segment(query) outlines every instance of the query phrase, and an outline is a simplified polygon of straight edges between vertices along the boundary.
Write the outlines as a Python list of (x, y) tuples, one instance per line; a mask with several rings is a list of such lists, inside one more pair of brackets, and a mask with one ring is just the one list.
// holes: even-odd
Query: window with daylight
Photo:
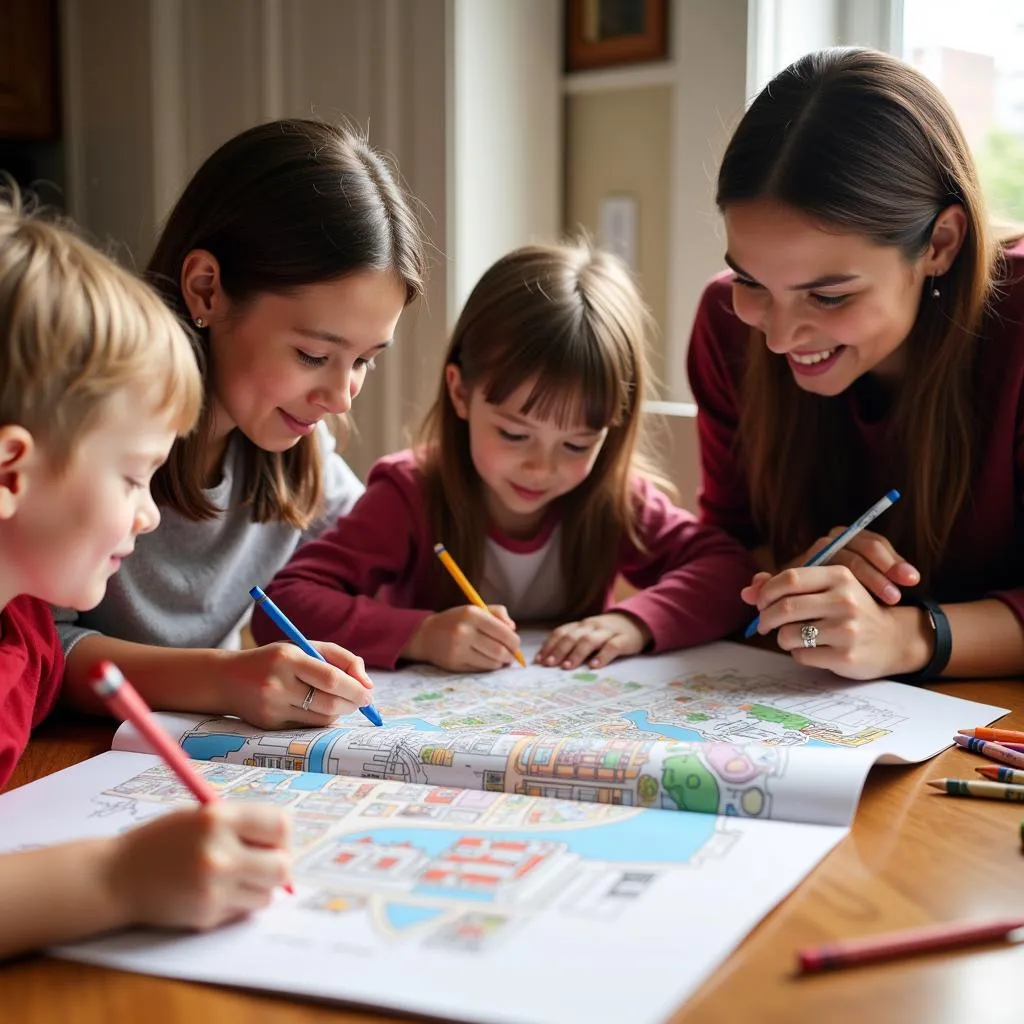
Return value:
[(903, 58), (921, 70), (939, 86), (955, 110), (975, 156), (984, 189), (993, 217), (1024, 223), (1024, 4), (1019, 0), (974, 0), (966, 7), (961, 0), (903, 0)]

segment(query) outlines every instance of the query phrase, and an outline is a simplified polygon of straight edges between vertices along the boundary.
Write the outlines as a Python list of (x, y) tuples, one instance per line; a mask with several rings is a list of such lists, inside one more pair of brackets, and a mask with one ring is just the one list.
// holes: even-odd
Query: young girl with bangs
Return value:
[(296, 549), (352, 507), (364, 488), (336, 452), (328, 421), (349, 411), (376, 359), (390, 346), (402, 311), (422, 290), (424, 260), (421, 230), (391, 165), (354, 132), (322, 121), (290, 119), (255, 126), (227, 141), (199, 167), (166, 221), (145, 275), (188, 331), (204, 381), (204, 402), (196, 430), (177, 441), (152, 484), (162, 526), (143, 537), (97, 607), (86, 612), (58, 611), (70, 697), (90, 710), (103, 711), (86, 684), (88, 669), (103, 657), (119, 664), (154, 708), (238, 716), (263, 728), (323, 724), (370, 702), (371, 683), (358, 656), (325, 643), (320, 662), (287, 642), (256, 650), (239, 650), (239, 626), (251, 614), (250, 586), (264, 585)]
[[(366, 492), (349, 515), (297, 553), (268, 588), (304, 633), (337, 643), (357, 645), (366, 663), (391, 668), (404, 658), (463, 672), (508, 666), (519, 646), (516, 623), (558, 622), (536, 657), (544, 665), (601, 667), (619, 656), (678, 648), (721, 638), (739, 626), (744, 615), (738, 589), (749, 579), (750, 564), (740, 545), (672, 504), (656, 486), (660, 479), (641, 453), (650, 317), (628, 272), (618, 260), (585, 244), (522, 247), (493, 264), (474, 288), (451, 337), (438, 396), (422, 427), (419, 447), (380, 459), (369, 476)], [(496, 615), (469, 604), (433, 553), (442, 541)], [(618, 574), (640, 590), (619, 602), (611, 594)], [(273, 629), (254, 620), (257, 640), (273, 639)]]

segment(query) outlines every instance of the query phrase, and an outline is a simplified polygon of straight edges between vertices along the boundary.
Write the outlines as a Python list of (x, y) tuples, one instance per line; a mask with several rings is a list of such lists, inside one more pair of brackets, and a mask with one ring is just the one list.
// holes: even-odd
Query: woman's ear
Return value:
[(926, 276), (939, 277), (948, 272), (965, 240), (968, 227), (967, 215), (961, 204), (951, 204), (939, 213), (934, 224), (929, 245), (924, 258), (924, 271)]
[(468, 393), (462, 381), (461, 370), (455, 363), (448, 363), (445, 368), (445, 380), (450, 400), (458, 416), (464, 420), (468, 420), (469, 402)]
[(197, 249), (189, 252), (183, 261), (180, 278), (181, 291), (191, 319), (195, 322), (200, 319), (208, 323), (224, 313), (224, 294), (221, 286), (219, 262), (209, 251)]
[(13, 516), (27, 489), (29, 471), (33, 462), (33, 454), (39, 450), (31, 433), (19, 425), (10, 424), (0, 427), (0, 520), (8, 519)]

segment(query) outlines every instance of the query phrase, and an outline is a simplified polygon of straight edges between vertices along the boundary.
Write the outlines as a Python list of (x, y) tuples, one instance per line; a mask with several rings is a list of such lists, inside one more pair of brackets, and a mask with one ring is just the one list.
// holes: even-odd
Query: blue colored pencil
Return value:
[[(803, 567), (815, 567), (826, 563), (878, 517), (901, 497), (899, 490), (893, 489), (888, 492), (852, 524), (805, 562)], [(760, 619), (759, 613), (747, 628), (743, 636), (748, 639), (757, 632)]]
[[(320, 653), (265, 593), (257, 585), (250, 589), (249, 594), (257, 604), (289, 639), (308, 655), (323, 662), (327, 661)], [(358, 709), (372, 724), (379, 727), (383, 725), (382, 718), (374, 705), (371, 703)]]

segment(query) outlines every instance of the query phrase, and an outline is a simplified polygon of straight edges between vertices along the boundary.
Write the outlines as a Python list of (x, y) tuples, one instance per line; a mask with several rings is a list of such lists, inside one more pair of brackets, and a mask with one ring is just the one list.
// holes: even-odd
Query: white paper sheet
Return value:
[[(123, 969), (386, 1007), (452, 1020), (520, 1024), (653, 1024), (664, 1021), (763, 916), (782, 899), (845, 834), (845, 828), (640, 809), (478, 791), (435, 788), (209, 762), (196, 766), (226, 799), (270, 799), (292, 809), (298, 846), (297, 891), (247, 921), (201, 936), (136, 931), (59, 949), (57, 955)], [(9, 849), (119, 832), (188, 799), (180, 783), (151, 755), (110, 752), (0, 797), (0, 848)]]

